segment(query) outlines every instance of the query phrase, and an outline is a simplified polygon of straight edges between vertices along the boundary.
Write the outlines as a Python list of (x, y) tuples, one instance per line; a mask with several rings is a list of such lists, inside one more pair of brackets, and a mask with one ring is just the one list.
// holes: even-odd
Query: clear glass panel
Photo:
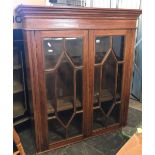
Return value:
[(112, 55), (112, 51), (110, 54), (103, 65), (97, 66), (95, 66), (94, 79), (95, 80), (94, 85), (94, 104), (99, 104), (99, 102), (103, 102), (108, 101), (113, 99), (114, 93), (115, 82), (116, 66), (117, 64), (113, 54)]
[[(83, 121), (82, 117), (83, 113), (82, 100), (82, 65), (83, 43), (82, 38), (65, 38), (65, 40), (56, 38), (44, 38), (45, 60), (45, 64), (46, 64), (45, 68), (46, 91), (47, 100), (48, 106), (48, 114), (49, 138), (49, 142), (51, 143), (67, 138), (82, 134), (82, 121)], [(47, 54), (49, 49), (54, 51)], [(51, 47), (48, 45), (50, 41)], [(53, 55), (54, 52), (57, 55)], [(47, 69), (53, 69), (51, 70), (46, 70)]]
[(48, 133), (49, 143), (52, 143), (66, 138), (65, 133), (66, 135), (65, 130), (65, 129), (57, 119), (53, 118), (53, 119), (48, 120)]
[[(115, 79), (116, 70), (117, 64), (113, 54), (112, 55), (112, 51), (109, 56), (106, 60), (104, 64), (103, 63), (102, 72), (102, 90), (107, 90), (112, 96), (114, 95)], [(102, 91), (101, 92), (102, 94)], [(104, 91), (103, 92), (104, 94)]]
[[(48, 122), (49, 140), (50, 143), (53, 143), (68, 138), (82, 134), (83, 115), (82, 113), (79, 113), (75, 115), (71, 121), (68, 127), (67, 128), (63, 127), (59, 120), (54, 118), (55, 119), (50, 119)], [(70, 114), (70, 110), (68, 111), (64, 111), (60, 113), (61, 117), (65, 119), (66, 118), (71, 116), (69, 116)]]
[(83, 51), (82, 53), (83, 47), (83, 43), (82, 38), (65, 38), (65, 40), (66, 50), (71, 59), (75, 65), (80, 66), (82, 65), (82, 55)]
[(123, 60), (124, 52), (124, 36), (113, 36), (112, 39), (112, 47), (115, 53), (118, 60)]
[(96, 46), (95, 47), (96, 51), (95, 58), (95, 63), (100, 63), (103, 59), (106, 53), (110, 47), (110, 37), (108, 36), (103, 36), (101, 37), (96, 37), (96, 43), (95, 41)]
[(61, 54), (64, 49), (64, 42), (63, 38), (44, 38), (43, 43), (44, 47), (45, 63), (45, 69), (47, 69), (54, 68)]
[(105, 102), (101, 104), (101, 107), (94, 109), (93, 123), (93, 127), (94, 131), (96, 129), (103, 128), (107, 127), (116, 123), (119, 123), (120, 115), (120, 103), (116, 103), (115, 106), (112, 101), (107, 101), (109, 102)]
[(67, 59), (67, 58), (64, 57), (61, 62), (57, 70), (57, 82), (56, 80), (57, 86), (57, 103), (58, 109), (62, 109), (62, 111), (68, 109), (72, 109), (71, 112), (67, 119), (67, 114), (65, 118), (63, 117), (61, 118), (61, 114), (58, 113), (59, 118), (60, 118), (65, 125), (69, 120), (71, 117), (73, 113), (73, 109), (74, 95), (74, 87), (73, 78), (74, 74), (73, 67)]
[(82, 130), (83, 120), (83, 114), (82, 113), (78, 113), (78, 115), (77, 113), (71, 122), (70, 126), (68, 128), (68, 137), (71, 137), (82, 134)]
[(54, 74), (50, 73), (48, 74), (46, 74), (46, 91), (48, 106), (48, 114), (55, 112), (54, 111), (54, 109), (56, 101), (56, 97), (55, 88), (56, 90), (55, 82), (55, 78)]
[(93, 128), (94, 130), (97, 129), (101, 128), (106, 127), (106, 116), (105, 116), (100, 108), (96, 108), (98, 109), (94, 109), (93, 118)]
[[(120, 109), (121, 101), (120, 103), (121, 93), (121, 89), (122, 73), (122, 69), (123, 65), (118, 65), (117, 62), (117, 58), (114, 52), (114, 48), (113, 50), (107, 52), (108, 56), (104, 62), (102, 63), (104, 64), (94, 66), (94, 103), (93, 110), (94, 108), (93, 121), (93, 128), (94, 130), (110, 126), (111, 125), (117, 123), (119, 123), (120, 113)], [(96, 47), (96, 53), (95, 53), (97, 56), (97, 49)], [(96, 40), (98, 39), (97, 37)]]
[(116, 104), (113, 103), (115, 102), (113, 102), (109, 101), (111, 102), (107, 102), (103, 104), (102, 103), (102, 108), (106, 113), (108, 116), (106, 118), (106, 126), (108, 126), (112, 125), (116, 123), (119, 123), (120, 117), (120, 106), (121, 106), (120, 102), (116, 102)]

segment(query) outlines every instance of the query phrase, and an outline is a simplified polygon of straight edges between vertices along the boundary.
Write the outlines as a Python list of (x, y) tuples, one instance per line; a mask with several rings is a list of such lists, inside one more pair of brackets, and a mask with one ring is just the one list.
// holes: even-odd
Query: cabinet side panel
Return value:
[(28, 83), (26, 83), (28, 91), (28, 99), (30, 110), (30, 116), (33, 121), (34, 116), (33, 115), (32, 97), (32, 89), (31, 80), (30, 76), (31, 78), (30, 73), (30, 64), (31, 66), (30, 61), (28, 55), (28, 48), (27, 39), (28, 37), (26, 35), (26, 31), (23, 31), (23, 36), (24, 34), (23, 38), (24, 36), (24, 52), (25, 58), (26, 72), (26, 77), (27, 81), (26, 82)]
[(28, 82), (29, 102), (30, 103), (32, 120), (34, 120), (34, 126), (35, 136), (36, 148), (37, 152), (43, 151), (45, 147), (44, 144), (42, 133), (41, 117), (40, 112), (40, 102), (38, 84), (37, 62), (36, 55), (36, 46), (34, 36), (34, 32), (32, 31), (24, 31), (25, 47), (26, 66), (27, 70)]
[(40, 103), (39, 115), (42, 117), (40, 117), (41, 121), (41, 125), (42, 139), (43, 140), (42, 143), (42, 151), (46, 150), (48, 147), (48, 122), (47, 111), (46, 94), (46, 87), (44, 81), (45, 81), (43, 65), (43, 57), (44, 57), (42, 49), (43, 49), (42, 44), (42, 40), (41, 35), (39, 31), (35, 31), (35, 35), (36, 51), (37, 67), (38, 84), (39, 91)]
[(134, 47), (135, 39), (135, 29), (130, 29), (132, 30), (129, 30), (126, 37), (125, 48), (125, 53), (124, 58), (125, 56), (125, 62), (123, 70), (123, 74), (122, 89), (122, 97), (121, 102), (122, 100), (122, 105), (121, 112), (122, 110), (121, 121), (123, 126), (127, 125), (128, 112), (129, 102), (130, 94), (130, 90), (132, 75), (133, 58)]

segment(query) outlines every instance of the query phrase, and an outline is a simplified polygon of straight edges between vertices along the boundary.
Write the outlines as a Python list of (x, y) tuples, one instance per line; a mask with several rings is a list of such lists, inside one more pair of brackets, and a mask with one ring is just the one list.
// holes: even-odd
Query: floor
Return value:
[[(46, 152), (39, 154), (42, 155), (115, 155), (117, 152), (125, 143), (136, 131), (137, 127), (141, 127), (142, 123), (142, 104), (136, 101), (131, 99), (130, 101), (128, 117), (128, 125), (124, 128), (122, 130), (120, 129), (114, 132), (106, 134), (99, 136), (93, 137), (78, 143), (66, 146), (66, 147), (61, 148), (54, 151)], [(29, 129), (25, 129), (21, 131), (23, 132), (19, 132), (23, 146), (27, 155), (33, 155), (35, 154), (34, 143), (32, 138), (31, 133)]]

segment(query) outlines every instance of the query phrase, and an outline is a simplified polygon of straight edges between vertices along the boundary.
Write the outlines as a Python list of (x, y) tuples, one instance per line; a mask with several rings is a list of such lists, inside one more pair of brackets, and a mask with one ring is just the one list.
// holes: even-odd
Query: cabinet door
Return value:
[(122, 104), (121, 100), (122, 90), (122, 83), (124, 60), (125, 46), (125, 42), (127, 31), (125, 30), (96, 30), (91, 32), (91, 37), (90, 44), (92, 52), (90, 57), (94, 58), (92, 62), (90, 62), (90, 66), (92, 66), (91, 72), (94, 74), (94, 80), (92, 88), (93, 93), (91, 97), (92, 97), (92, 104), (91, 102), (93, 112), (92, 119), (93, 124), (92, 126), (92, 130), (97, 131), (97, 129), (99, 129), (108, 128), (113, 126), (118, 125), (121, 123), (121, 112)]
[(41, 98), (42, 103), (41, 108), (47, 108), (46, 113), (48, 117), (41, 120), (47, 128), (45, 132), (45, 137), (48, 138), (48, 142), (51, 143), (58, 142), (58, 141), (74, 137), (79, 135), (83, 136), (85, 130), (84, 125), (86, 124), (85, 117), (85, 112), (87, 101), (87, 65), (87, 49), (88, 45), (87, 40), (87, 31), (79, 31), (45, 31), (37, 32), (36, 36), (37, 40), (37, 47), (39, 50), (37, 52), (39, 78)]

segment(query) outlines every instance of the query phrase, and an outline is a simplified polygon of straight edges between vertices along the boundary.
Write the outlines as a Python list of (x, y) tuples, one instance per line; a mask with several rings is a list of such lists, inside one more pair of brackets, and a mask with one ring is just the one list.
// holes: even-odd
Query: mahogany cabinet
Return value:
[(135, 39), (136, 21), (142, 10), (108, 9), (87, 8), (53, 7), (27, 6), (22, 6), (17, 7), (16, 11), (22, 18), (22, 24), (23, 28), (26, 53), (26, 60), (28, 79), (29, 102), (32, 107), (32, 119), (34, 123), (36, 147), (36, 151), (39, 152), (60, 147), (72, 143), (79, 141), (88, 137), (97, 135), (114, 130), (126, 125), (127, 121), (128, 108), (132, 70), (134, 43)]

